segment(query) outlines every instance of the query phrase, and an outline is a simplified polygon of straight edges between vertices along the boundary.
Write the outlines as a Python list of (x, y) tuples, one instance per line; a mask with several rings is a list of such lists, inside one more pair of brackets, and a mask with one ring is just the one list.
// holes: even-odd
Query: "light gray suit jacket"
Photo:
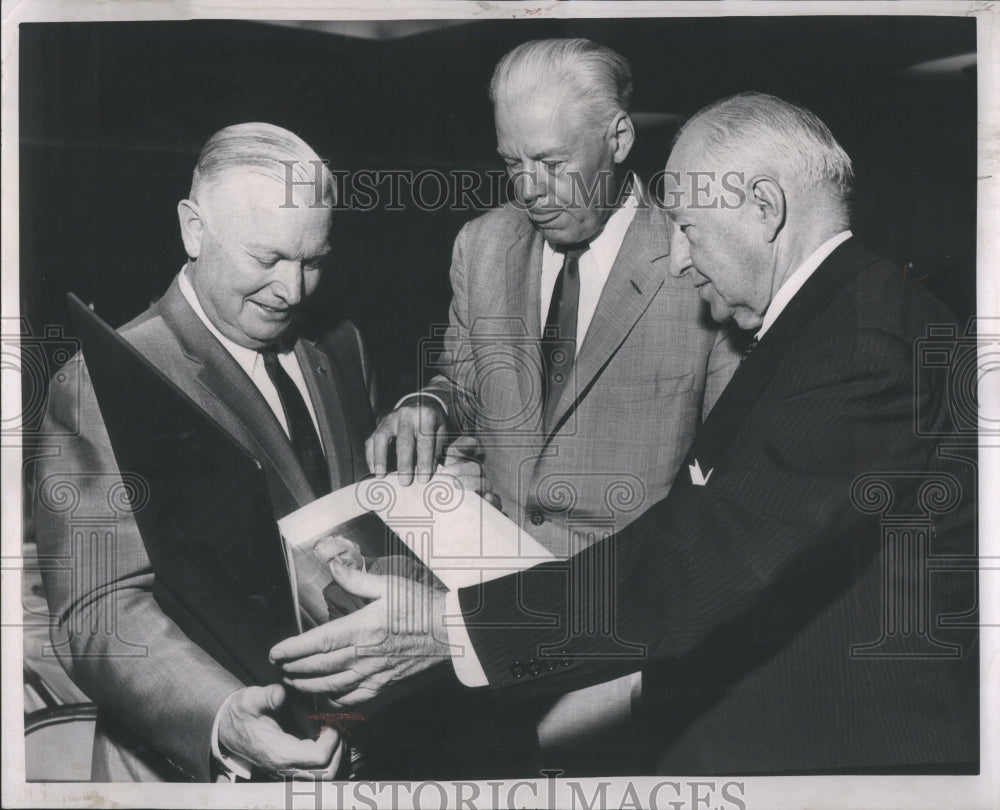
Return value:
[(542, 380), (540, 286), (543, 238), (522, 211), (510, 206), (491, 211), (464, 226), (455, 241), (451, 271), (453, 299), (442, 353), (430, 353), (440, 372), (424, 390), (444, 398), (456, 430), (477, 434), (485, 451), (484, 471), (509, 516), (558, 556), (564, 556), (624, 526), (665, 495), (701, 421), (724, 388), (740, 359), (727, 334), (714, 325), (690, 282), (668, 274), (668, 223), (664, 211), (656, 205), (641, 205), (628, 229), (548, 431), (542, 427)]
[[(45, 426), (47, 442), (58, 446), (57, 454), (41, 459), (36, 466), (35, 519), (40, 557), (59, 561), (43, 577), (53, 621), (51, 633), (56, 653), (72, 679), (100, 707), (93, 761), (95, 781), (209, 779), (211, 725), (225, 698), (243, 684), (194, 643), (160, 609), (152, 594), (154, 575), (132, 513), (120, 493), (122, 480), (82, 357), (77, 354), (52, 380)], [(261, 462), (266, 472), (276, 518), (313, 500), (314, 494), (280, 424), (259, 391), (187, 304), (175, 280), (160, 302), (119, 331)], [(294, 346), (316, 413), (334, 487), (348, 484), (367, 473), (362, 441), (372, 431), (371, 387), (358, 334), (352, 325), (345, 323), (316, 343), (300, 338)]]

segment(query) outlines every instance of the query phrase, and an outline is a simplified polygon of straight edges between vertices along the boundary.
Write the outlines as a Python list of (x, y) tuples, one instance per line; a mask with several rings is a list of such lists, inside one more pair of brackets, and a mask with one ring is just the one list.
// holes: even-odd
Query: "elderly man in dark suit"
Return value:
[[(667, 165), (669, 214), (677, 227), (672, 251), (673, 274), (689, 278), (718, 321), (730, 319), (757, 333), (749, 352), (705, 422), (668, 496), (623, 530), (569, 560), (550, 563), (445, 596), (429, 595), (438, 634), (394, 638), (393, 650), (440, 655), (447, 637), (456, 669), (467, 684), (489, 683), (499, 698), (517, 702), (566, 691), (642, 668), (642, 722), (633, 730), (634, 771), (680, 774), (897, 773), (978, 773), (978, 661), (975, 570), (929, 572), (930, 558), (946, 558), (975, 567), (975, 456), (947, 443), (955, 428), (948, 388), (921, 375), (915, 352), (931, 326), (952, 323), (953, 315), (910, 276), (870, 252), (849, 230), (850, 160), (823, 122), (805, 110), (769, 95), (750, 93), (719, 101), (696, 114), (681, 130)], [(375, 606), (281, 644), (274, 652), (297, 687), (340, 694), (347, 704), (364, 684), (390, 685), (403, 669), (397, 657), (358, 659), (352, 649), (385, 609)], [(351, 573), (341, 580), (369, 596), (411, 583)]]
[[(188, 261), (158, 303), (122, 328), (120, 333), (263, 464), (277, 518), (366, 473), (362, 441), (372, 427), (372, 380), (358, 332), (348, 321), (311, 340), (294, 327), (301, 304), (315, 290), (327, 252), (335, 191), (331, 175), (312, 149), (292, 132), (264, 123), (230, 126), (213, 135), (200, 154), (189, 197), (178, 204), (179, 223)], [(272, 718), (286, 697), (281, 686), (247, 687), (186, 636), (153, 599), (154, 573), (132, 514), (122, 515), (113, 549), (94, 538), (84, 547), (74, 547), (69, 513), (57, 499), (58, 488), (65, 483), (78, 489), (82, 512), (102, 504), (119, 473), (82, 356), (77, 356), (53, 379), (46, 425), (61, 452), (38, 462), (35, 515), (40, 553), (72, 560), (73, 576), (50, 570), (45, 577), (55, 648), (71, 677), (100, 707), (93, 776), (98, 781), (169, 779), (206, 780), (227, 770), (242, 774), (249, 765), (271, 774), (282, 768), (336, 768), (342, 748), (330, 729), (317, 740), (300, 740), (282, 732)], [(148, 652), (135, 656), (137, 643)], [(313, 622), (326, 620), (325, 609)]]

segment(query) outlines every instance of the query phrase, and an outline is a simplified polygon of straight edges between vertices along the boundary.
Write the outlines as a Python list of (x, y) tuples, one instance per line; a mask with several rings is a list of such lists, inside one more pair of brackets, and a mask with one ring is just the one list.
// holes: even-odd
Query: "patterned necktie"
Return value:
[(304, 399), (298, 388), (281, 365), (275, 352), (270, 350), (261, 352), (267, 374), (276, 387), (285, 417), (293, 450), (317, 498), (332, 491), (328, 468), (320, 440)]
[(759, 342), (759, 338), (756, 334), (747, 345), (742, 354), (741, 362), (747, 359), (751, 353), (755, 350)]
[(564, 255), (563, 264), (555, 283), (545, 325), (544, 336), (550, 340), (543, 339), (542, 350), (544, 369), (543, 392), (544, 411), (543, 415), (545, 428), (547, 432), (556, 406), (567, 383), (575, 360), (580, 286), (579, 271), (579, 259), (588, 246), (584, 243), (560, 250)]

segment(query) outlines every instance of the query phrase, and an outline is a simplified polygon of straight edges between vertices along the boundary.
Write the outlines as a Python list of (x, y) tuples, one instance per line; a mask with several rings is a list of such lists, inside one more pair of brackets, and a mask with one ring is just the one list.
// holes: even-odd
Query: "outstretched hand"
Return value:
[(304, 692), (326, 694), (336, 705), (344, 707), (365, 703), (407, 678), (429, 668), (449, 656), (444, 619), (444, 592), (408, 579), (338, 567), (333, 577), (349, 593), (375, 601), (352, 613), (280, 642), (271, 651), (271, 660), (282, 667), (287, 685)]

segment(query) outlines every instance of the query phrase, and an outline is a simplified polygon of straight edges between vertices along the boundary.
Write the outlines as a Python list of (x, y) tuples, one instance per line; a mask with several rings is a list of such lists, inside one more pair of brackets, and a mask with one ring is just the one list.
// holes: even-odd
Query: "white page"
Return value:
[(338, 525), (368, 512), (376, 514), (450, 590), (476, 584), (553, 559), (553, 555), (519, 526), (476, 494), (466, 489), (458, 479), (440, 468), (430, 482), (401, 486), (395, 473), (382, 478), (370, 478), (331, 493), (284, 517), (278, 523), (281, 534), (291, 546), (304, 546), (333, 531)]

